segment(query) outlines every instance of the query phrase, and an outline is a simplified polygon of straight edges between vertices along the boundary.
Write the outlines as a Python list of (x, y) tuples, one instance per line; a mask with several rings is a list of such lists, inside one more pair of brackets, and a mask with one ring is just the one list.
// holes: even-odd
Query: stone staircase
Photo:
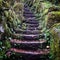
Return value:
[[(17, 53), (14, 55), (15, 59), (20, 60), (41, 60), (39, 59), (44, 60), (49, 60), (48, 56), (49, 52), (49, 46), (47, 44), (47, 40), (44, 39), (44, 35), (41, 34), (39, 26), (39, 21), (35, 19), (35, 14), (34, 16), (33, 12), (31, 12), (29, 8), (27, 8), (29, 7), (24, 5), (24, 16), (25, 18), (24, 23), (25, 23), (27, 28), (26, 29), (26, 30), (19, 29), (15, 29), (16, 35), (21, 37), (21, 39), (17, 39), (15, 38), (10, 40), (11, 46), (12, 46), (11, 49), (6, 53), (9, 57), (9, 54), (13, 53), (11, 52)], [(20, 54), (19, 57), (20, 58), (16, 57), (17, 55), (16, 54)], [(14, 59), (13, 58), (13, 60), (14, 60)]]

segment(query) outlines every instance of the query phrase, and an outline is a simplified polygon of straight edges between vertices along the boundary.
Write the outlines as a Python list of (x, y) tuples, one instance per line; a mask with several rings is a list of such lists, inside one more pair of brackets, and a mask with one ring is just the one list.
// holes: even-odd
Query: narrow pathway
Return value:
[[(23, 56), (19, 58), (23, 60), (48, 60), (49, 48), (47, 44), (47, 41), (43, 38), (44, 39), (39, 38), (43, 35), (40, 34), (39, 21), (35, 19), (35, 16), (33, 12), (31, 12), (29, 8), (27, 7), (29, 6), (24, 5), (24, 13), (25, 21), (24, 22), (27, 26), (26, 30), (18, 29), (15, 30), (16, 34), (17, 35), (21, 35), (19, 36), (23, 38), (19, 39), (14, 39), (10, 40), (11, 46), (12, 46), (10, 50), (8, 51), (14, 52), (17, 54), (17, 53), (21, 55), (19, 56)], [(6, 53), (8, 54), (10, 52)], [(18, 60), (19, 60), (19, 59), (18, 58)]]

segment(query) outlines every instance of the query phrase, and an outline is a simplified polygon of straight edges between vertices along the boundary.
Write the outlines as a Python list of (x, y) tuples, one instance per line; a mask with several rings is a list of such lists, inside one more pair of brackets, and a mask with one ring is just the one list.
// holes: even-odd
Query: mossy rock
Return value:
[(2, 5), (3, 0), (0, 0), (0, 7), (1, 9)]
[(51, 5), (51, 8), (50, 6), (48, 10), (49, 12), (56, 11), (60, 11), (60, 7), (55, 5)]
[(56, 23), (58, 24), (53, 25), (53, 29), (52, 27), (50, 31), (51, 35), (51, 39), (50, 43), (51, 51), (52, 59), (55, 60), (60, 60), (60, 23)]
[(60, 2), (60, 0), (47, 0), (53, 4), (59, 4)]
[(14, 10), (17, 11), (22, 11), (24, 6), (23, 3), (15, 3), (13, 6)]
[(47, 25), (46, 23), (47, 28), (50, 28), (55, 24), (60, 22), (60, 11), (52, 11), (54, 12), (49, 12), (47, 16), (47, 21), (46, 19)]

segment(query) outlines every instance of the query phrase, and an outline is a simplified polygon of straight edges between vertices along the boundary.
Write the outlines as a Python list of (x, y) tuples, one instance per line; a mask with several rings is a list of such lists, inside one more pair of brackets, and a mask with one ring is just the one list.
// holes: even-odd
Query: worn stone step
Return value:
[(15, 32), (18, 33), (29, 34), (39, 34), (41, 32), (39, 30), (35, 30), (31, 31), (32, 30), (27, 30), (15, 29)]
[(28, 18), (32, 17), (30, 18), (35, 17), (37, 17), (32, 14), (23, 14), (24, 17)]
[(23, 54), (27, 55), (25, 54), (34, 55), (45, 55), (49, 54), (49, 49), (45, 49), (34, 51), (30, 51), (32, 50), (28, 51), (20, 49), (12, 48), (9, 50), (12, 52)]
[[(20, 39), (20, 40), (26, 40), (29, 41), (29, 40), (32, 40), (33, 41), (33, 40), (40, 40), (38, 39), (39, 36), (37, 36), (35, 38), (33, 38), (34, 36), (33, 37), (28, 35), (33, 35), (33, 34), (19, 34), (19, 33), (12, 34), (14, 35), (13, 39)], [(36, 35), (35, 33), (34, 35)], [(32, 37), (31, 39), (30, 37)], [(38, 34), (37, 34), (38, 35)], [(29, 39), (30, 38), (30, 39)]]
[(11, 39), (10, 42), (12, 43), (23, 44), (38, 44), (47, 42), (47, 40), (43, 39), (42, 39), (38, 41), (26, 41), (15, 39)]
[(34, 50), (43, 49), (47, 48), (47, 41), (43, 39), (42, 39), (39, 41), (22, 41), (14, 39), (9, 41), (11, 42), (11, 44), (13, 48), (23, 49), (28, 50)]
[(32, 20), (25, 20), (25, 23), (34, 24), (39, 24), (39, 22), (34, 20), (30, 21)]
[(36, 15), (30, 11), (24, 11), (23, 14), (23, 16), (30, 16), (41, 17), (40, 15)]
[(37, 34), (30, 34), (28, 35), (27, 33), (26, 35), (22, 35), (23, 40), (24, 39), (31, 40), (35, 40), (39, 39), (39, 35)]
[(37, 30), (41, 29), (38, 27), (40, 26), (36, 27), (38, 26), (26, 26), (27, 31), (28, 30), (32, 30), (31, 31), (36, 29)]
[(24, 11), (30, 11), (30, 9), (29, 8), (25, 8), (24, 6)]
[[(10, 60), (17, 60), (15, 59), (20, 60), (49, 60), (48, 54), (46, 55), (37, 55), (25, 54), (18, 53), (12, 52), (7, 52), (7, 54), (6, 55), (12, 59)], [(10, 53), (12, 54), (9, 54)]]
[(34, 17), (30, 18), (32, 17), (26, 19), (29, 20), (36, 20), (36, 18)]
[(15, 29), (14, 31), (19, 32), (21, 32), (19, 31), (24, 32), (22, 31), (27, 32), (25, 31), (29, 32), (38, 32), (40, 30), (34, 30), (30, 31), (32, 30), (26, 30), (28, 29), (24, 30), (19, 28)]
[(35, 15), (29, 10), (25, 10), (24, 9), (23, 14), (32, 14)]
[(24, 4), (24, 8), (28, 8), (28, 5), (26, 4)]
[(26, 26), (34, 27), (38, 27), (40, 25), (38, 24), (26, 24)]
[[(16, 36), (20, 39), (25, 40), (39, 40), (40, 36), (39, 34), (13, 34)], [(14, 36), (14, 38), (15, 38), (15, 37)]]
[(23, 13), (26, 14), (24, 13), (31, 14), (35, 14), (28, 9), (30, 8), (24, 8), (24, 9)]
[(40, 39), (44, 39), (45, 37), (45, 35), (41, 33), (42, 34), (22, 34), (16, 33), (14, 34), (13, 35), (13, 39), (18, 39), (25, 40), (30, 41), (28, 40), (35, 41)]
[(24, 31), (21, 33), (26, 34), (39, 34), (41, 32), (37, 31)]
[(32, 11), (27, 10), (23, 12), (24, 16), (26, 14), (36, 15), (31, 12)]
[(34, 17), (30, 18), (25, 19), (25, 21), (29, 21), (40, 22)]
[(31, 28), (27, 27), (26, 30), (41, 30), (41, 28), (35, 27), (29, 27)]
[(35, 18), (35, 16), (24, 16), (24, 18), (28, 19), (29, 18)]

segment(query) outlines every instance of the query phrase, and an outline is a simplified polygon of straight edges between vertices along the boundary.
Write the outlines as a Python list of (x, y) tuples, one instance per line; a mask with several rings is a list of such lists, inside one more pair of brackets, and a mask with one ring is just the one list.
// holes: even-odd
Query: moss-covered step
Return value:
[(33, 12), (31, 12), (29, 8), (24, 8), (23, 14), (24, 13), (30, 14), (28, 13), (33, 14)]
[(29, 55), (45, 55), (49, 54), (49, 49), (38, 50), (36, 51), (30, 51), (32, 50), (28, 51), (20, 49), (11, 48), (10, 51), (22, 54)]
[(29, 21), (33, 22), (31, 21), (36, 22), (37, 22), (39, 21), (34, 18), (28, 18), (24, 20), (28, 22), (28, 21), (31, 22)]
[(38, 40), (42, 38), (43, 39), (46, 37), (42, 34), (14, 34), (14, 37), (12, 38), (17, 39), (26, 40), (30, 41), (28, 40)]
[(26, 34), (21, 36), (23, 39), (30, 40), (35, 40), (39, 39), (39, 35), (37, 34), (27, 34), (29, 35)]
[(30, 31), (32, 30), (28, 30), (21, 32), (24, 34), (37, 34), (42, 33), (38, 30), (36, 30)]
[(37, 34), (42, 33), (38, 30), (36, 30), (30, 31), (32, 30), (27, 30), (15, 29), (15, 32), (18, 33), (29, 34)]
[(30, 11), (30, 9), (29, 8), (25, 8), (24, 6), (24, 11)]
[(32, 13), (24, 13), (23, 16), (25, 16), (32, 17), (30, 16), (34, 17), (36, 16)]
[(37, 27), (29, 27), (31, 28), (27, 27), (26, 30), (41, 30), (41, 28)]
[(47, 48), (47, 40), (42, 39), (39, 41), (22, 41), (14, 39), (9, 41), (11, 42), (11, 44), (13, 48), (21, 49), (30, 50), (34, 50), (43, 49)]
[(34, 15), (31, 11), (24, 11), (23, 14), (29, 14)]
[(24, 7), (27, 8), (28, 7), (27, 4), (24, 4)]
[(34, 27), (38, 27), (40, 25), (38, 24), (26, 24), (27, 26)]
[(35, 24), (39, 24), (39, 22), (34, 20), (30, 21), (32, 20), (28, 21), (30, 20), (25, 20), (25, 23)]

